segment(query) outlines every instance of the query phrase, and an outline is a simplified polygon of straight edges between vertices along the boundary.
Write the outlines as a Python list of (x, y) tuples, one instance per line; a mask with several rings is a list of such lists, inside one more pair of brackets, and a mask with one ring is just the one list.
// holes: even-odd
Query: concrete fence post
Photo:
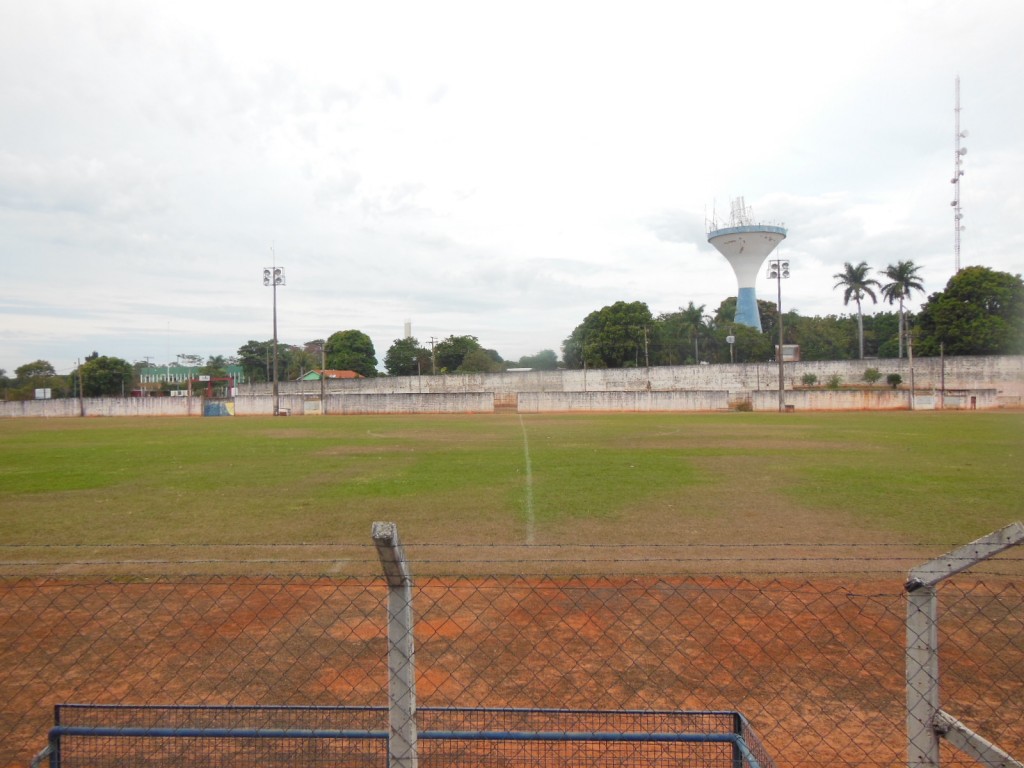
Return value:
[(934, 717), (939, 711), (939, 667), (937, 613), (937, 593), (933, 586), (921, 586), (907, 593), (906, 644), (906, 673), (908, 764), (909, 768), (939, 768), (939, 736), (933, 726)]
[(375, 522), (372, 527), (372, 535), (388, 586), (388, 633), (389, 719), (388, 762), (389, 768), (418, 768), (418, 735), (416, 718), (414, 623), (412, 608), (412, 578), (398, 535), (395, 523)]

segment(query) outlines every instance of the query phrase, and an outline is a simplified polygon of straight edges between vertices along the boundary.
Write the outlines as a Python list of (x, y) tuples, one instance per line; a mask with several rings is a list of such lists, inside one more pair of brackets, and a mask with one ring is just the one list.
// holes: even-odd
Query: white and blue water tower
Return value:
[(787, 235), (787, 230), (780, 226), (755, 222), (743, 199), (739, 197), (732, 201), (730, 220), (726, 226), (720, 226), (713, 218), (708, 233), (708, 241), (729, 261), (736, 275), (738, 287), (735, 323), (762, 330), (755, 289), (755, 281), (766, 258)]

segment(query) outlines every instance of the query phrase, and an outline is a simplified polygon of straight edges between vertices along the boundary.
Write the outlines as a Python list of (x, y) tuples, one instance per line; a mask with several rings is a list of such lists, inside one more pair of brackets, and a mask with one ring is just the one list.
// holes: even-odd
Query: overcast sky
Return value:
[[(287, 285), (278, 291), (279, 339), (295, 345), (350, 328), (370, 335), (380, 360), (409, 319), (420, 342), (470, 333), (509, 360), (559, 346), (589, 312), (617, 301), (645, 301), (656, 315), (695, 302), (712, 311), (737, 288), (730, 266), (706, 241), (705, 220), (743, 195), (757, 218), (789, 228), (778, 254), (792, 261), (792, 278), (783, 283), (783, 307), (807, 314), (849, 313), (831, 275), (864, 259), (877, 271), (904, 258), (919, 264), (928, 294), (942, 289), (953, 272), (954, 81), (960, 75), (964, 147), (962, 266), (980, 264), (1015, 273), (1024, 270), (1024, 54), (1024, 5), (1017, 0), (982, 2), (487, 2), (195, 2), (0, 0), (0, 363), (8, 371), (42, 357), (64, 374), (91, 352), (163, 364), (179, 354), (231, 355), (248, 340), (272, 337), (272, 298), (260, 271), (274, 262), (286, 268)], [(774, 301), (775, 285), (761, 276), (758, 297)]]

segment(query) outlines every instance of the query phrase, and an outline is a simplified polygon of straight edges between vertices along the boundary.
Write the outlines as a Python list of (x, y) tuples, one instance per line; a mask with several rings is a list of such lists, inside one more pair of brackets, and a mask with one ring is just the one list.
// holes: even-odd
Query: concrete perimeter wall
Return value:
[[(328, 415), (378, 414), (421, 414), (492, 413), (494, 409), (494, 394), (489, 392), (437, 394), (329, 394), (324, 401), (324, 412)], [(279, 412), (294, 416), (320, 414), (320, 396), (279, 395)], [(261, 394), (235, 396), (235, 416), (273, 415), (273, 397)]]
[(362, 414), (447, 414), (494, 413), (494, 394), (490, 392), (473, 393), (433, 394), (368, 394), (330, 395), (325, 402), (326, 415), (337, 414), (345, 415)]
[(694, 391), (674, 392), (636, 391), (632, 392), (610, 391), (606, 392), (523, 392), (518, 395), (518, 413), (570, 412), (574, 411), (595, 412), (604, 411), (619, 412), (692, 411), (725, 410), (730, 406), (728, 392)]
[[(848, 410), (910, 410), (910, 391), (890, 390), (798, 390), (785, 392), (785, 405), (793, 410), (831, 411)], [(947, 410), (982, 409), (991, 409), (999, 407), (995, 389), (982, 390), (969, 390), (963, 396), (947, 396), (943, 398), (930, 394), (918, 393), (915, 397), (914, 410), (934, 410), (940, 408)], [(755, 411), (779, 411), (778, 392), (761, 391), (752, 394), (751, 403)]]
[[(325, 381), (328, 394), (356, 393), (365, 394), (439, 394), (492, 392), (498, 395), (540, 392), (681, 391), (727, 391), (733, 393), (751, 393), (766, 390), (778, 391), (778, 368), (776, 364), (767, 362), (712, 365), (670, 366), (647, 368), (549, 371), (488, 374), (460, 374)], [(995, 389), (1002, 405), (1024, 405), (1024, 356), (986, 356), (975, 357), (914, 358), (914, 383), (918, 390), (938, 389), (944, 385), (946, 390)], [(784, 367), (785, 387), (790, 390), (800, 385), (805, 374), (814, 374), (821, 385), (835, 374), (845, 385), (862, 385), (864, 371), (873, 367), (880, 372), (883, 384), (888, 373), (900, 374), (906, 387), (911, 381), (909, 360), (875, 359), (866, 360), (787, 363)], [(281, 393), (319, 396), (320, 382), (280, 382)], [(238, 388), (242, 394), (270, 394), (271, 384), (248, 384)]]
[[(385, 413), (492, 413), (496, 406), (524, 412), (589, 411), (701, 411), (725, 409), (732, 403), (749, 402), (755, 410), (778, 410), (778, 367), (773, 363), (743, 364), (404, 377), (327, 381), (324, 411), (328, 414)], [(878, 360), (787, 363), (784, 368), (787, 403), (800, 410), (909, 409), (909, 360)], [(914, 375), (917, 408), (973, 408), (1024, 407), (1024, 356), (915, 358)], [(66, 399), (0, 402), (0, 417), (147, 416), (203, 416), (204, 398), (160, 398)], [(280, 382), (280, 411), (288, 415), (319, 414), (320, 382)], [(837, 375), (842, 384), (863, 386), (863, 374), (867, 368), (877, 368), (883, 379), (892, 372), (902, 376), (904, 389), (802, 389), (803, 376), (814, 373), (820, 385)], [(233, 404), (235, 415), (272, 415), (274, 406), (269, 383), (241, 386)], [(940, 401), (928, 400), (944, 385), (947, 395)]]
[[(273, 416), (274, 402), (268, 391), (266, 394), (235, 395), (235, 415), (242, 416)], [(297, 415), (303, 415), (304, 411), (303, 404), (303, 397), (299, 395), (284, 395), (279, 397), (279, 412)]]
[(11, 417), (82, 417), (153, 416), (203, 416), (203, 397), (183, 398), (156, 397), (150, 398), (130, 398), (86, 398), (81, 400), (74, 398), (24, 401), (0, 401), (0, 418)]

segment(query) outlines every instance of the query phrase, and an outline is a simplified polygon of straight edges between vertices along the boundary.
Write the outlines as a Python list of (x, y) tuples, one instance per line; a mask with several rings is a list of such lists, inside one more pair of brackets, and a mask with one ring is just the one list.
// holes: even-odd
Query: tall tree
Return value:
[(545, 349), (534, 355), (527, 355), (520, 358), (516, 367), (525, 368), (531, 368), (535, 370), (550, 371), (556, 370), (558, 366), (558, 359), (556, 354), (553, 350)]
[(734, 337), (734, 345), (733, 355), (736, 363), (764, 362), (770, 360), (774, 354), (773, 350), (777, 340), (772, 334), (766, 331), (761, 331), (743, 324), (737, 324), (731, 329), (731, 333)]
[(122, 396), (129, 394), (132, 388), (134, 371), (130, 363), (120, 358), (104, 356), (96, 356), (81, 365), (78, 370), (83, 395), (87, 397)]
[(223, 377), (227, 375), (227, 370), (228, 362), (225, 356), (221, 355), (213, 355), (208, 357), (206, 363), (198, 371), (199, 374), (217, 377)]
[(377, 361), (373, 344), (369, 336), (362, 331), (354, 330), (347, 330), (334, 333), (326, 341), (325, 347), (326, 359), (328, 369), (343, 370), (352, 370), (366, 377), (376, 376)]
[(326, 357), (326, 339), (315, 339), (306, 342), (303, 346), (303, 350), (305, 354), (305, 359), (314, 361), (310, 368), (318, 370), (325, 367)]
[(237, 356), (238, 364), (242, 366), (247, 382), (266, 382), (272, 379), (271, 368), (273, 340), (262, 341), (249, 340), (237, 350)]
[(855, 301), (857, 309), (859, 349), (859, 358), (864, 359), (864, 339), (862, 301), (865, 297), (869, 297), (873, 303), (878, 303), (874, 288), (881, 289), (881, 284), (875, 279), (868, 277), (870, 269), (865, 260), (854, 266), (849, 262), (845, 262), (843, 271), (832, 276), (836, 281), (834, 288), (844, 287), (843, 298), (844, 306), (848, 305), (851, 299)]
[(696, 306), (691, 299), (686, 308), (680, 308), (680, 317), (682, 325), (688, 332), (694, 348), (694, 355), (693, 360), (694, 364), (700, 364), (699, 343), (699, 338), (701, 331), (707, 328), (705, 320), (705, 305)]
[(650, 310), (645, 302), (628, 302), (620, 301), (589, 314), (563, 343), (563, 358), (568, 368), (592, 367), (597, 368), (612, 368), (641, 366), (646, 364), (647, 356), (645, 332), (649, 332), (654, 323)]
[(1024, 354), (1024, 282), (1020, 276), (980, 266), (969, 266), (952, 276), (943, 291), (931, 294), (918, 317), (922, 337), (921, 354), (938, 355), (941, 347), (946, 353), (956, 355), (975, 355)]
[(429, 350), (422, 347), (414, 336), (400, 339), (396, 339), (386, 353), (384, 359), (385, 369), (390, 376), (409, 376), (431, 373), (431, 358)]
[(502, 371), (504, 367), (500, 358), (494, 350), (486, 350), (481, 347), (470, 351), (466, 354), (456, 372), (463, 373), (496, 373)]
[(878, 358), (896, 358), (899, 351), (899, 313), (895, 311), (879, 311), (865, 318), (865, 348), (873, 351)]
[(787, 312), (785, 316), (784, 328), (787, 338), (799, 345), (801, 360), (808, 361), (833, 360), (846, 360), (857, 356), (858, 327), (853, 317), (835, 315), (806, 317)]
[(906, 321), (905, 302), (910, 298), (913, 291), (925, 292), (923, 283), (918, 275), (919, 268), (912, 261), (898, 261), (896, 265), (889, 265), (883, 272), (890, 282), (882, 286), (881, 291), (884, 298), (891, 304), (898, 303), (900, 323), (899, 330), (899, 358), (903, 358), (903, 342), (906, 332)]
[(437, 343), (434, 348), (434, 354), (438, 371), (452, 373), (458, 370), (462, 365), (464, 360), (469, 353), (476, 350), (482, 349), (477, 337), (469, 335), (458, 336), (452, 335)]
[(54, 396), (65, 396), (69, 390), (67, 377), (57, 375), (52, 364), (44, 360), (38, 360), (15, 367), (15, 377), (6, 381), (8, 389), (5, 395), (5, 399), (20, 400), (32, 399), (35, 395), (35, 388), (47, 388), (52, 390)]
[(15, 377), (20, 382), (24, 382), (33, 379), (52, 376), (56, 376), (56, 371), (50, 362), (43, 360), (38, 360), (24, 364), (15, 368)]

